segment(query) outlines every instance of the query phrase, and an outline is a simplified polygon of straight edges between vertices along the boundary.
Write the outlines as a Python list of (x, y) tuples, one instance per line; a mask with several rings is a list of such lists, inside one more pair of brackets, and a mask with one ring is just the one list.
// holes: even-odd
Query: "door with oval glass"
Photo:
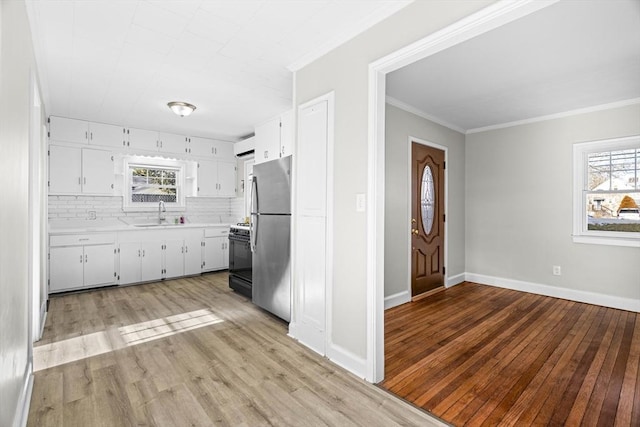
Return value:
[(444, 151), (412, 141), (412, 208), (411, 231), (411, 276), (412, 296), (416, 296), (444, 285), (444, 183), (445, 155)]

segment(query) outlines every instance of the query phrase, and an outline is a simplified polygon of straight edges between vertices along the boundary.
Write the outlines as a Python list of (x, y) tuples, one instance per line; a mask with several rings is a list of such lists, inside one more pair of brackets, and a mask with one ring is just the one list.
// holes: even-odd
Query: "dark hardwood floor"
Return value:
[(573, 426), (582, 425), (615, 426), (640, 426), (640, 314), (470, 283), (464, 283), (421, 300), (393, 308), (385, 312), (385, 379), (380, 386), (457, 426), (532, 425)]

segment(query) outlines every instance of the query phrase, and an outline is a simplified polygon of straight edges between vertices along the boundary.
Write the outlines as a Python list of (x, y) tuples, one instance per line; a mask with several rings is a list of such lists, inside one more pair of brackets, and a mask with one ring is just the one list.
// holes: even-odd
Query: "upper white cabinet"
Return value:
[(95, 145), (117, 147), (126, 147), (128, 139), (127, 129), (123, 127), (113, 125), (91, 122), (89, 125), (89, 144)]
[(198, 163), (198, 185), (197, 192), (198, 196), (234, 197), (236, 193), (235, 185), (236, 181), (236, 167), (235, 163), (210, 161), (202, 161)]
[(50, 145), (49, 150), (49, 194), (92, 194), (109, 195), (113, 193), (114, 183), (114, 175), (113, 156), (109, 151), (86, 148)]
[(172, 134), (168, 133), (159, 133), (159, 144), (158, 151), (163, 152), (178, 154), (185, 154), (187, 147), (188, 138), (183, 135)]
[(192, 156), (216, 158), (221, 159), (226, 159), (230, 160), (234, 158), (233, 147), (233, 143), (227, 141), (223, 141), (205, 138), (194, 137), (190, 137), (187, 152)]
[(132, 128), (128, 128), (127, 131), (128, 136), (128, 140), (127, 147), (128, 147), (134, 150), (151, 151), (157, 151), (159, 143), (159, 136), (158, 132), (148, 130)]
[(89, 139), (89, 131), (88, 122), (80, 120), (64, 118), (53, 116), (49, 117), (49, 136), (51, 141), (67, 142), (87, 144)]
[(293, 136), (292, 137), (293, 120), (292, 111), (288, 111), (280, 116), (259, 125), (255, 129), (255, 163), (258, 164), (292, 154)]

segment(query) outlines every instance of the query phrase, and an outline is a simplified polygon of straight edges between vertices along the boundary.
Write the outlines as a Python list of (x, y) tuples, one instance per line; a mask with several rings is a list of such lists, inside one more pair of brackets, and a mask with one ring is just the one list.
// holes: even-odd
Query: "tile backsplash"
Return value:
[[(156, 219), (158, 215), (157, 210), (151, 210), (142, 212), (134, 211), (124, 212), (122, 208), (122, 196), (63, 196), (48, 196), (48, 221), (63, 222), (70, 222), (92, 220), (100, 221), (119, 220), (130, 221), (151, 220)], [(186, 209), (178, 211), (169, 210), (165, 214), (166, 218), (171, 221), (175, 217), (183, 215), (191, 222), (207, 221), (211, 222), (236, 223), (240, 217), (244, 217), (244, 203), (242, 198), (231, 198), (186, 197)]]

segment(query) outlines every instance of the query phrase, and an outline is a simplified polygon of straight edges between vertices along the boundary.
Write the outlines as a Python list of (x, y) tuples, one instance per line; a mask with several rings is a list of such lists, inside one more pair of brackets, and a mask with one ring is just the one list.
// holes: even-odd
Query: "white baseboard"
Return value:
[(411, 301), (411, 296), (408, 290), (407, 290), (394, 294), (393, 294), (384, 298), (384, 309), (386, 310), (390, 308), (395, 307), (408, 302)]
[(635, 312), (640, 312), (640, 300), (628, 298), (612, 296), (598, 293), (564, 288), (529, 282), (490, 276), (472, 273), (465, 273), (465, 279), (468, 281), (498, 287), (564, 299), (579, 302), (624, 310)]
[(366, 377), (366, 359), (360, 357), (334, 343), (329, 343), (326, 357), (332, 362), (345, 369), (360, 378), (365, 379)]
[(30, 361), (26, 367), (24, 378), (24, 382), (17, 405), (13, 425), (15, 427), (25, 427), (27, 424), (33, 387), (33, 375), (32, 364)]
[(460, 273), (460, 274), (452, 276), (447, 278), (447, 282), (446, 287), (448, 288), (459, 284), (465, 281), (466, 277), (465, 273)]

